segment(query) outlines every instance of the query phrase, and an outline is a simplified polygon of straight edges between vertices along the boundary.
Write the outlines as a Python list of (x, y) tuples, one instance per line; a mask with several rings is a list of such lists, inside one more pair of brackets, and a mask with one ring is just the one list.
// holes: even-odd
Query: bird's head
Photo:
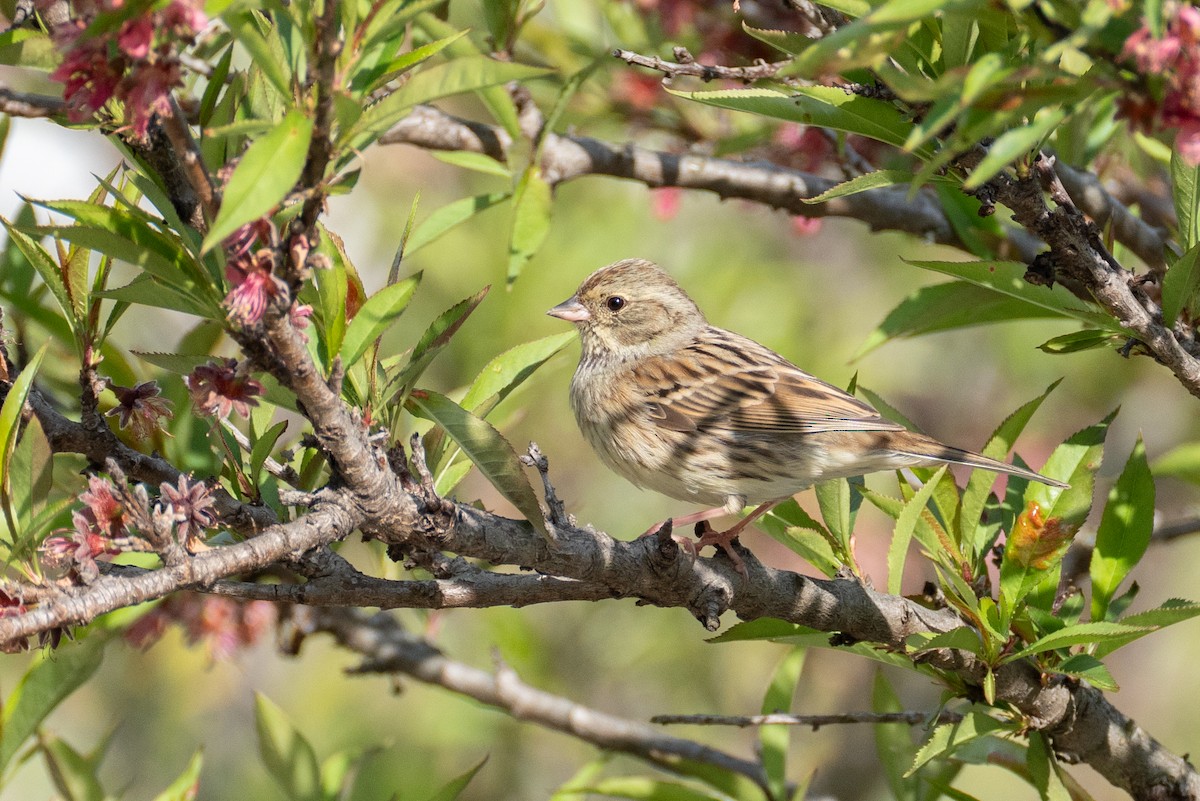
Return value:
[(627, 259), (602, 268), (586, 278), (572, 297), (549, 310), (548, 314), (574, 323), (580, 328), (584, 359), (611, 359), (626, 361), (669, 353), (690, 341), (708, 325), (699, 308), (666, 272), (653, 263), (643, 259)]

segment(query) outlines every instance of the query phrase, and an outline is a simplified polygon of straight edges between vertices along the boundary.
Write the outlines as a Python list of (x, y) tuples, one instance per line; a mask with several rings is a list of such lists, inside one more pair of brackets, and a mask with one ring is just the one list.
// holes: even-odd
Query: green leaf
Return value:
[(366, 111), (357, 124), (350, 129), (346, 138), (360, 149), (373, 142), (407, 114), (412, 107), (443, 97), (548, 75), (553, 70), (511, 62), (498, 61), (483, 55), (457, 57), (447, 62), (415, 72), (403, 86)]
[(180, 375), (187, 375), (197, 367), (212, 361), (213, 355), (206, 353), (200, 354), (159, 353), (132, 351), (140, 359), (170, 372)]
[(507, 165), (485, 154), (467, 151), (434, 151), (430, 154), (438, 160), (451, 165), (488, 175), (509, 179), (512, 177), (512, 171)]
[[(915, 756), (915, 750), (910, 732), (910, 726), (905, 723), (884, 723), (871, 726), (877, 752), (893, 798), (899, 801), (916, 801), (913, 783), (904, 779), (904, 774)], [(872, 690), (872, 711), (882, 714), (900, 712), (904, 709), (897, 694), (882, 670), (876, 670)]]
[(907, 552), (916, 527), (924, 512), (929, 501), (948, 467), (943, 465), (934, 474), (908, 502), (897, 519), (888, 554), (888, 594), (900, 595)]
[[(25, 402), (32, 387), (33, 381), (51, 343), (47, 342), (38, 351), (13, 382), (0, 410), (0, 487), (7, 497), (11, 497), (11, 468), (13, 456), (20, 430), (20, 421)], [(5, 763), (0, 759), (0, 771)]]
[(1140, 436), (1119, 478), (1111, 489), (1099, 526), (1090, 565), (1092, 588), (1091, 619), (1098, 621), (1106, 619), (1109, 604), (1121, 583), (1143, 556), (1150, 541), (1154, 522), (1155, 484), (1147, 462), (1144, 444)]
[(292, 97), (291, 79), (288, 74), (285, 64), (272, 49), (271, 45), (258, 28), (253, 14), (249, 12), (225, 13), (222, 18), (238, 41), (248, 52), (258, 72), (266, 77), (278, 92), (279, 96), (290, 101)]
[[(782, 725), (759, 726), (759, 757), (765, 771), (771, 798), (787, 798), (787, 757), (790, 741), (790, 726)], [(797, 647), (784, 656), (776, 668), (762, 702), (761, 711), (763, 715), (789, 712), (805, 661), (806, 649)]]
[(850, 94), (839, 88), (824, 86), (796, 87), (792, 95), (769, 89), (744, 89), (688, 92), (668, 91), (672, 94), (716, 107), (748, 112), (762, 116), (858, 134), (897, 146), (902, 146), (912, 128), (912, 123), (905, 119), (893, 105), (883, 101)]
[(1179, 446), (1156, 459), (1152, 466), (1153, 475), (1160, 477), (1167, 476), (1200, 484), (1200, 442), (1190, 442)]
[(1075, 654), (1052, 669), (1054, 672), (1077, 677), (1085, 680), (1098, 689), (1108, 692), (1119, 692), (1119, 687), (1108, 670), (1100, 660), (1088, 654)]
[(253, 142), (242, 157), (226, 185), (218, 214), (202, 244), (202, 252), (210, 250), (243, 225), (265, 215), (281, 202), (296, 184), (302, 173), (312, 137), (313, 121), (299, 110), (292, 110), (271, 131)]
[(440, 351), (457, 332), (490, 291), (489, 285), (472, 296), (463, 300), (444, 312), (430, 324), (414, 348), (407, 364), (389, 384), (397, 384), (398, 388), (389, 402), (395, 404), (397, 398), (401, 399), (405, 398), (415, 382)]
[(1090, 329), (1078, 331), (1055, 337), (1037, 346), (1041, 350), (1046, 353), (1057, 355), (1079, 352), (1117, 344), (1123, 340), (1123, 336), (1115, 333)]
[[(971, 544), (970, 550), (975, 558), (982, 557), (991, 546), (991, 538), (986, 527), (980, 527), (979, 523), (995, 478), (984, 471), (973, 471), (962, 494), (960, 517), (960, 541)], [(1060, 383), (1061, 379), (1050, 384), (1043, 393), (1020, 407), (1007, 417), (995, 430), (980, 453), (991, 458), (1003, 460), (1010, 451), (1032, 417), (1048, 396)]]
[(773, 538), (799, 555), (827, 576), (832, 578), (840, 568), (841, 564), (831, 545), (832, 536), (823, 526), (800, 507), (793, 498), (773, 508), (761, 518), (760, 527)]
[(470, 413), (449, 399), (432, 391), (418, 390), (410, 394), (406, 407), (414, 414), (433, 421), (441, 426), (495, 488), (523, 514), (536, 531), (552, 543), (554, 539), (547, 530), (538, 500), (512, 447), (496, 429), (484, 420)]
[(969, 712), (957, 723), (943, 724), (936, 727), (928, 740), (919, 750), (912, 765), (906, 773), (906, 777), (912, 776), (918, 769), (934, 758), (951, 755), (956, 749), (976, 739), (1012, 729), (1012, 725), (996, 719), (982, 712)]
[(1018, 158), (1024, 157), (1041, 145), (1042, 141), (1066, 118), (1067, 110), (1060, 108), (1052, 108), (1038, 115), (1032, 123), (1006, 132), (996, 139), (987, 150), (987, 154), (971, 172), (963, 184), (963, 190), (974, 190), (981, 186)]
[(1092, 621), (1068, 626), (1038, 639), (1024, 648), (1006, 656), (1004, 661), (1009, 662), (1025, 658), (1032, 655), (1075, 645), (1089, 645), (1126, 638), (1131, 635), (1150, 633), (1154, 628), (1134, 626), (1128, 624), (1108, 621)]
[(1100, 658), (1149, 633), (1193, 618), (1200, 614), (1200, 604), (1180, 599), (1170, 599), (1157, 608), (1126, 616), (1119, 622), (1140, 629), (1124, 638), (1117, 638), (1100, 643), (1093, 651), (1094, 655)]
[(1194, 166), (1188, 164), (1182, 157), (1177, 150), (1173, 150), (1171, 158), (1171, 173), (1173, 185), (1173, 199), (1178, 222), (1178, 238), (1185, 252), (1191, 252), (1200, 242), (1200, 165)]
[(910, 653), (917, 653), (926, 652), (938, 649), (951, 649), (960, 650), (979, 655), (983, 649), (983, 644), (977, 631), (967, 626), (963, 626), (939, 633), (923, 632), (909, 637), (906, 641), (906, 647)]
[(143, 274), (124, 286), (96, 292), (97, 296), (131, 304), (168, 309), (207, 319), (222, 319), (216, 304), (206, 302), (188, 293), (173, 288), (150, 274)]
[(155, 797), (153, 801), (193, 801), (198, 794), (200, 775), (203, 764), (203, 752), (199, 748), (193, 755), (182, 773), (162, 792)]
[(907, 183), (912, 179), (912, 172), (907, 170), (876, 170), (858, 176), (838, 184), (822, 193), (810, 198), (801, 198), (802, 202), (809, 204), (816, 204), (878, 188)]
[(38, 273), (58, 303), (73, 331), (78, 330), (80, 323), (74, 313), (74, 308), (59, 266), (39, 243), (19, 230), (6, 219), (0, 218), (12, 242)]
[(1163, 323), (1168, 326), (1172, 326), (1182, 310), (1195, 310), (1198, 294), (1200, 294), (1200, 243), (1197, 243), (1169, 267), (1164, 278), (1162, 288), (1162, 309)]
[(478, 195), (461, 199), (448, 204), (434, 211), (419, 225), (413, 231), (405, 246), (405, 253), (410, 254), (430, 243), (460, 224), (469, 220), (479, 213), (511, 198), (513, 193), (506, 191)]
[[(372, 86), (379, 86), (429, 59), (451, 44), (467, 34), (468, 30), (463, 30), (449, 36), (426, 44), (401, 55), (387, 63), (365, 73), (362, 77), (372, 79), (368, 82)], [(357, 89), (358, 79), (357, 75), (354, 84)]]
[(39, 739), (39, 746), (46, 763), (47, 770), (59, 794), (70, 801), (105, 801), (107, 796), (100, 782), (98, 774), (99, 766), (98, 762), (77, 751), (60, 738), (43, 733)]
[(576, 337), (575, 331), (567, 331), (515, 346), (495, 357), (488, 362), (473, 381), (462, 401), (462, 407), (484, 417), (502, 400), (527, 379), (542, 365), (561, 350)]
[(287, 427), (287, 420), (282, 420), (270, 428), (253, 443), (250, 458), (250, 478), (256, 488), (261, 484), (261, 473), (265, 462), (270, 455), (277, 441)]
[[(789, 55), (795, 56), (812, 45), (813, 40), (802, 34), (792, 31), (772, 29), (763, 29), (752, 27), (743, 20), (742, 27), (745, 32), (756, 39), (772, 46)], [(864, 8), (869, 11), (869, 7), (864, 4)]]
[(411, 299), (420, 281), (420, 273), (379, 290), (366, 301), (348, 326), (339, 353), (345, 366), (357, 364), (367, 349), (402, 313)]
[(283, 712), (275, 703), (260, 693), (255, 693), (255, 715), (260, 755), (267, 770), (276, 781), (288, 798), (297, 801), (324, 801), (318, 762), (314, 749), (307, 739), (296, 729)]
[(549, 233), (553, 203), (551, 187), (541, 176), (540, 168), (534, 164), (527, 168), (515, 191), (513, 202), (513, 215), (508, 254), (507, 281), (510, 286), (518, 277), (524, 266), (536, 253), (545, 241)]
[(597, 794), (610, 797), (629, 799), (636, 801), (722, 801), (722, 797), (698, 790), (686, 785), (645, 777), (610, 777), (595, 782), (586, 787), (572, 790), (572, 794), (585, 795)]
[(428, 799), (428, 801), (455, 801), (475, 776), (483, 768), (489, 757), (485, 755), (477, 764), (441, 787), (432, 795)]
[(906, 260), (911, 265), (947, 275), (1005, 294), (1063, 316), (1080, 320), (1101, 329), (1128, 335), (1132, 333), (1123, 330), (1108, 316), (1088, 308), (1079, 300), (1065, 291), (1055, 291), (1049, 287), (1031, 284), (1024, 280), (1027, 265), (1017, 262), (986, 261), (966, 262), (946, 262)]
[(33, 666), (25, 674), (3, 705), (3, 724), (0, 728), (0, 772), (2, 776), (13, 757), (29, 737), (33, 735), (46, 717), (66, 698), (88, 681), (100, 664), (107, 635), (96, 632), (75, 644), (53, 651), (42, 651), (35, 659)]
[[(814, 486), (814, 491), (823, 520), (829, 531), (836, 538), (842, 554), (848, 555), (853, 552), (850, 546), (855, 519), (863, 497), (851, 488), (852, 479), (834, 479), (820, 482)], [(862, 477), (857, 477), (856, 485), (862, 486)]]

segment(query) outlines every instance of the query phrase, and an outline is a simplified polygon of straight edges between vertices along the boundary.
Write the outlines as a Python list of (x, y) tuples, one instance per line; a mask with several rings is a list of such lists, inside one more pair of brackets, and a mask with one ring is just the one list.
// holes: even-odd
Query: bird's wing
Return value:
[(661, 427), (679, 431), (691, 431), (699, 428), (782, 433), (805, 433), (849, 431), (899, 431), (905, 428), (882, 418), (872, 406), (808, 374), (758, 343), (719, 329), (709, 329), (713, 334), (666, 357), (651, 357), (634, 366), (634, 382), (645, 391), (645, 401), (652, 420)]

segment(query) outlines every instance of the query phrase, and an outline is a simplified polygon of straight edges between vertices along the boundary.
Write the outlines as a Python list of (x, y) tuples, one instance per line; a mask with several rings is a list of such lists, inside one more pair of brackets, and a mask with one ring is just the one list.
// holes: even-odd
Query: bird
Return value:
[[(608, 467), (634, 484), (677, 500), (702, 504), (710, 509), (673, 519), (674, 526), (704, 523), (692, 548), (722, 547), (742, 574), (746, 572), (731, 543), (752, 522), (777, 505), (817, 482), (909, 467), (957, 464), (1012, 475), (1063, 489), (1069, 485), (1026, 469), (946, 444), (882, 417), (873, 406), (797, 367), (786, 358), (750, 338), (710, 324), (698, 306), (667, 272), (651, 261), (634, 257), (605, 266), (588, 276), (573, 295), (546, 313), (578, 326), (582, 353), (570, 385), (570, 405), (584, 438)], [(726, 531), (714, 532), (705, 520), (740, 513), (750, 503), (757, 507)]]

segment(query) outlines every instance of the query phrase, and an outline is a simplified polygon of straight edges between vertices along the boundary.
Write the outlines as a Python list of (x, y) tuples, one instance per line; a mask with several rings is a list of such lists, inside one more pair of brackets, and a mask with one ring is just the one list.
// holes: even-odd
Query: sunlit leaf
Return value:
[(507, 280), (510, 285), (518, 278), (525, 264), (537, 253), (549, 234), (553, 202), (551, 188), (541, 175), (540, 168), (532, 164), (523, 175), (516, 189), (513, 199), (513, 218), (509, 242)]
[(341, 344), (340, 354), (343, 364), (348, 366), (356, 364), (373, 341), (379, 337), (402, 313), (411, 299), (420, 281), (419, 273), (380, 290), (366, 301), (350, 323)]
[(1147, 463), (1144, 443), (1139, 437), (1122, 473), (1110, 491), (1100, 522), (1090, 564), (1092, 587), (1091, 619), (1099, 621), (1106, 618), (1109, 603), (1121, 583), (1142, 557), (1150, 542), (1154, 521), (1155, 497), (1155, 483)]
[(1133, 634), (1148, 633), (1154, 628), (1134, 626), (1128, 624), (1108, 621), (1094, 621), (1070, 625), (1043, 637), (1023, 648), (1006, 656), (1004, 661), (1013, 661), (1047, 651), (1078, 645), (1088, 645), (1113, 640), (1123, 639)]
[(1178, 238), (1185, 252), (1192, 251), (1200, 242), (1200, 165), (1189, 165), (1175, 149), (1171, 157), (1171, 168), (1173, 199), (1178, 223)]
[(490, 423), (472, 414), (442, 395), (426, 390), (415, 390), (410, 395), (406, 405), (410, 412), (433, 421), (443, 428), (470, 460), (501, 494), (519, 510), (533, 527), (547, 539), (552, 539), (546, 528), (539, 503), (520, 462), (512, 447)]
[(934, 474), (908, 502), (897, 519), (888, 554), (888, 593), (896, 595), (900, 594), (907, 552), (916, 527), (942, 477), (948, 468), (942, 465)]
[(484, 766), (488, 760), (486, 754), (480, 761), (462, 774), (456, 777), (438, 789), (427, 801), (456, 801), (475, 776)]
[(928, 740), (918, 752), (912, 765), (905, 775), (910, 777), (922, 766), (934, 758), (951, 755), (956, 749), (977, 738), (993, 735), (1006, 730), (1012, 730), (1012, 724), (1008, 724), (982, 712), (968, 712), (960, 722), (943, 724), (936, 727)]
[(153, 801), (192, 801), (198, 796), (200, 775), (203, 764), (203, 754), (202, 750), (197, 750), (193, 755), (182, 773), (165, 789), (155, 797)]
[(1171, 326), (1183, 309), (1194, 310), (1200, 293), (1200, 243), (1197, 243), (1169, 267), (1163, 280), (1162, 291), (1162, 315), (1164, 325)]
[(513, 193), (505, 191), (473, 196), (454, 201), (434, 211), (420, 224), (415, 227), (405, 246), (405, 253), (409, 255), (435, 240), (453, 228), (471, 219), (477, 214), (510, 198)]
[(293, 725), (282, 710), (272, 701), (260, 693), (255, 693), (255, 718), (259, 744), (259, 751), (263, 765), (288, 797), (297, 801), (324, 801), (319, 766), (315, 752), (311, 744)]
[(253, 142), (242, 157), (226, 185), (218, 214), (202, 244), (202, 251), (208, 251), (242, 226), (268, 213), (283, 200), (300, 178), (308, 152), (313, 130), (313, 121), (299, 110), (292, 110), (271, 131)]

